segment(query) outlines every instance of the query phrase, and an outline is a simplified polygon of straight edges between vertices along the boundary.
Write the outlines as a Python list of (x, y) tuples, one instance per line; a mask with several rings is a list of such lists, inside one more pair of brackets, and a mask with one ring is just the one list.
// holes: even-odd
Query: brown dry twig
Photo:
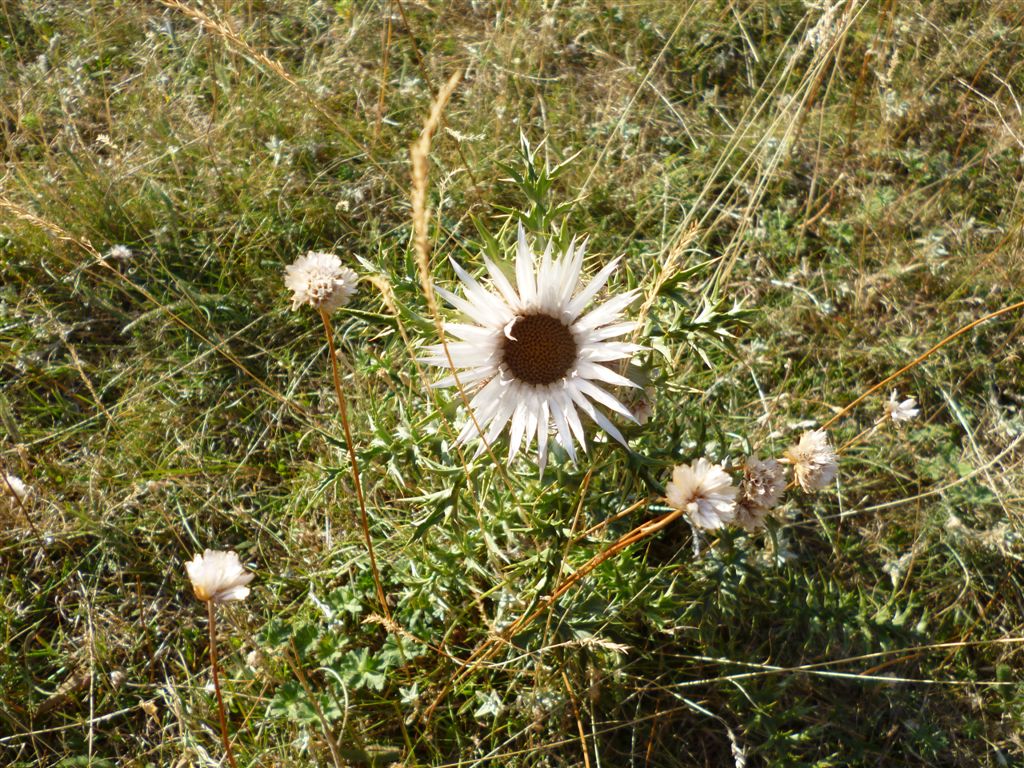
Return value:
[(1024, 301), (1020, 301), (985, 315), (963, 326), (950, 334), (894, 373), (872, 386), (848, 404), (821, 426), (823, 430), (827, 429), (872, 394), (883, 388), (903, 374), (919, 365), (930, 356), (949, 343), (970, 330), (990, 320), (1024, 307)]
[(385, 617), (390, 620), (391, 616), (380, 576), (370, 531), (364, 493), (360, 477), (360, 472), (347, 412), (347, 404), (341, 386), (333, 328), (327, 312), (321, 307), (319, 313), (323, 322), (329, 350), (333, 383), (345, 436), (350, 463), (351, 473), (360, 511), (360, 522), (369, 557), (372, 574), (379, 602)]
[(483, 663), (494, 655), (498, 649), (549, 609), (557, 600), (598, 567), (630, 546), (660, 531), (683, 514), (682, 510), (674, 510), (653, 520), (645, 522), (622, 536), (606, 549), (593, 557), (563, 581), (550, 595), (543, 599), (538, 607), (532, 612), (521, 617), (498, 634), (492, 636), (473, 652), (466, 661), (463, 669), (445, 686), (425, 712), (425, 717), (429, 719), (437, 707), (454, 686), (463, 680)]

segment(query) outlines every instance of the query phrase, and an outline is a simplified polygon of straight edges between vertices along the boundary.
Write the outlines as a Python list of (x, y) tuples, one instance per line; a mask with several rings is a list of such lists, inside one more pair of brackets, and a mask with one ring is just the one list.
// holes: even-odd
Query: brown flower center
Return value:
[(563, 378), (570, 370), (576, 360), (577, 345), (570, 329), (558, 319), (544, 314), (532, 314), (517, 318), (505, 338), (502, 350), (503, 362), (517, 379), (527, 384), (542, 385), (549, 384)]

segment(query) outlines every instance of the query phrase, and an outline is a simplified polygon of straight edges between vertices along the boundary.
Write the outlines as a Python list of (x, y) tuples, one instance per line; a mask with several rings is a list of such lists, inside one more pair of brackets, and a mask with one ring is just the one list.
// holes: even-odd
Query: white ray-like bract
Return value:
[(576, 443), (586, 448), (581, 412), (623, 446), (626, 439), (599, 406), (635, 422), (630, 409), (607, 389), (638, 386), (606, 364), (626, 360), (643, 347), (619, 339), (637, 328), (634, 322), (620, 320), (623, 311), (637, 298), (637, 289), (614, 296), (584, 314), (621, 261), (615, 258), (584, 285), (580, 284), (586, 241), (573, 241), (565, 252), (554, 256), (551, 242), (538, 260), (519, 225), (514, 284), (486, 255), (483, 259), (490, 282), (490, 290), (452, 260), (456, 273), (464, 287), (464, 297), (438, 287), (438, 295), (465, 316), (466, 322), (445, 322), (446, 344), (431, 345), (423, 361), (452, 372), (434, 386), (449, 387), (460, 383), (469, 398), (472, 413), (459, 433), (458, 443), (481, 437), (479, 454), (509, 426), (508, 462), (521, 450), (527, 453), (535, 440), (541, 473), (547, 461), (549, 437), (562, 447), (572, 461), (576, 460)]

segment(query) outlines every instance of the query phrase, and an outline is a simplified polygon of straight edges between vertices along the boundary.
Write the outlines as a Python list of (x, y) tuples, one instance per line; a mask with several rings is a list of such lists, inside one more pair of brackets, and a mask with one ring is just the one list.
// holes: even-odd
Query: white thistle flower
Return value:
[(784, 462), (792, 464), (796, 480), (806, 493), (821, 490), (832, 482), (838, 471), (837, 457), (829, 443), (827, 433), (821, 429), (804, 432), (797, 445), (791, 447), (784, 451)]
[[(594, 403), (635, 422), (630, 409), (600, 385), (637, 387), (606, 364), (628, 358), (643, 347), (614, 339), (635, 330), (636, 322), (618, 322), (621, 313), (635, 300), (637, 290), (620, 294), (584, 314), (584, 310), (604, 286), (621, 259), (614, 259), (582, 288), (580, 278), (586, 242), (570, 244), (566, 252), (553, 257), (551, 242), (539, 260), (531, 251), (521, 224), (518, 233), (515, 286), (489, 258), (482, 257), (490, 279), (490, 291), (453, 261), (453, 267), (464, 286), (465, 298), (437, 287), (443, 299), (466, 316), (468, 323), (445, 323), (445, 334), (459, 340), (430, 347), (424, 362), (458, 372), (458, 384), (475, 391), (470, 402), (472, 413), (457, 438), (459, 444), (484, 434), (478, 455), (510, 424), (509, 463), (521, 448), (527, 452), (536, 438), (541, 473), (546, 465), (550, 432), (574, 462), (576, 457), (574, 440), (586, 449), (580, 410), (612, 437), (625, 445), (621, 432)], [(448, 376), (434, 385), (444, 387), (456, 385), (456, 376)]]
[(131, 260), (133, 254), (131, 250), (128, 246), (121, 244), (117, 244), (109, 249), (106, 255), (106, 258), (115, 260), (126, 261)]
[(186, 563), (186, 569), (192, 584), (195, 595), (199, 600), (220, 603), (244, 599), (251, 592), (247, 585), (255, 575), (245, 570), (234, 551), (221, 551), (206, 549), (203, 555), (196, 555), (192, 561)]
[(342, 265), (340, 259), (334, 254), (311, 251), (286, 267), (284, 281), (287, 288), (293, 292), (292, 301), (292, 310), (297, 310), (303, 303), (317, 309), (322, 309), (329, 314), (348, 304), (357, 289), (358, 275), (351, 269)]
[(731, 478), (720, 465), (712, 464), (703, 457), (688, 465), (678, 465), (673, 470), (672, 480), (667, 485), (666, 494), (668, 502), (673, 508), (684, 511), (696, 527), (711, 530), (717, 529), (735, 520), (737, 488), (732, 485)]
[(736, 523), (752, 533), (764, 527), (764, 521), (768, 512), (778, 504), (786, 485), (784, 469), (780, 463), (773, 459), (760, 460), (755, 456), (751, 456), (746, 459), (743, 468), (744, 475), (737, 504)]
[(884, 409), (885, 415), (893, 421), (897, 423), (909, 421), (916, 417), (920, 412), (917, 407), (917, 402), (915, 398), (910, 398), (900, 401), (896, 390), (893, 390), (889, 400), (884, 405)]

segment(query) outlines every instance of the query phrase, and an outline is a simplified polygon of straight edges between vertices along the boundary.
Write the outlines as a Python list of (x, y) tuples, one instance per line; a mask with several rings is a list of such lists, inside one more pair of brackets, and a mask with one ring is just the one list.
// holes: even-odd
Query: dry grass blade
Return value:
[(498, 634), (494, 635), (477, 648), (466, 662), (466, 666), (455, 677), (452, 682), (444, 687), (426, 711), (426, 717), (429, 718), (450, 691), (452, 686), (460, 682), (496, 653), (498, 649), (553, 606), (556, 601), (603, 563), (620, 553), (630, 546), (660, 531), (683, 514), (681, 510), (675, 510), (654, 520), (645, 522), (622, 536), (613, 544), (589, 560), (561, 583), (534, 611), (521, 617)]
[(412, 183), (411, 198), (413, 215), (414, 245), (422, 290), (439, 334), (443, 337), (443, 325), (437, 304), (431, 277), (429, 231), (430, 212), (427, 205), (427, 196), (429, 184), (429, 161), (432, 139), (440, 125), (444, 110), (462, 76), (461, 71), (456, 71), (439, 92), (432, 105), (419, 139), (412, 145), (410, 152), (412, 171)]
[[(412, 183), (411, 194), (414, 234), (414, 246), (420, 284), (430, 313), (453, 375), (457, 389), (481, 440), (485, 439), (482, 430), (459, 377), (449, 351), (444, 326), (435, 295), (430, 265), (431, 249), (429, 235), (430, 213), (427, 203), (429, 183), (429, 159), (433, 137), (440, 126), (444, 110), (462, 77), (461, 71), (457, 71), (450, 78), (434, 100), (420, 136), (410, 149)], [(507, 484), (508, 480), (501, 463), (495, 458), (490, 445), (486, 445), (487, 453)]]
[(306, 415), (306, 410), (292, 399), (284, 396), (267, 384), (265, 380), (256, 374), (235, 355), (226, 348), (226, 341), (211, 339), (162, 302), (142, 284), (133, 282), (115, 268), (110, 263), (88, 239), (76, 236), (53, 222), (38, 216), (0, 195), (0, 209), (6, 209), (22, 220), (52, 235), (61, 241), (70, 243), (94, 257), (99, 264), (113, 277), (121, 291), (130, 296), (130, 291), (136, 291), (167, 315), (171, 320), (194, 335), (234, 365), (257, 385), (264, 393), (296, 413)]
[(196, 21), (205, 29), (224, 40), (231, 48), (277, 76), (296, 92), (300, 94), (305, 102), (325, 119), (356, 148), (365, 154), (378, 170), (390, 177), (390, 171), (375, 160), (368, 148), (364, 146), (338, 118), (324, 107), (320, 100), (293, 76), (277, 61), (260, 51), (255, 49), (227, 24), (211, 17), (201, 10), (190, 6), (180, 0), (159, 0), (162, 4)]
[(568, 677), (563, 668), (561, 675), (564, 687), (570, 702), (580, 740), (582, 755), (584, 760), (585, 768), (591, 768), (591, 764), (587, 739), (582, 720), (576, 696), (572, 689)]
[(821, 429), (827, 429), (868, 397), (884, 387), (905, 373), (916, 367), (949, 343), (970, 330), (986, 322), (1024, 307), (1024, 301), (1020, 301), (985, 315), (961, 327), (947, 336), (907, 364), (892, 374), (873, 385), (848, 404), (822, 425)]
[(379, 137), (385, 109), (387, 85), (392, 37), (392, 16), (390, 3), (384, 8), (385, 26), (382, 35), (382, 60), (379, 93), (375, 119), (373, 139), (375, 143)]

